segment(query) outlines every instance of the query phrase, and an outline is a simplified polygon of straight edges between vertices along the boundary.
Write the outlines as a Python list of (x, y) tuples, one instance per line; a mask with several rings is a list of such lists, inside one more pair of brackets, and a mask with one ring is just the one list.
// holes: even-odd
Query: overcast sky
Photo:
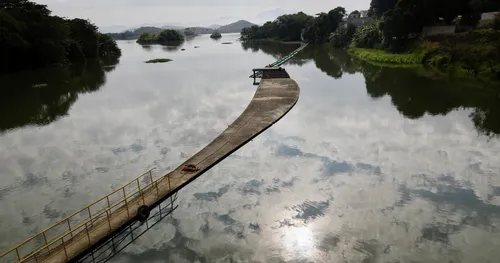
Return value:
[(158, 25), (208, 26), (212, 24), (226, 24), (241, 19), (256, 23), (262, 23), (284, 13), (303, 11), (310, 14), (328, 11), (338, 6), (344, 6), (348, 11), (368, 9), (370, 0), (241, 0), (35, 0), (35, 2), (48, 5), (53, 14), (70, 18), (76, 17), (89, 19), (102, 29), (111, 29), (123, 27), (129, 28), (147, 24)]

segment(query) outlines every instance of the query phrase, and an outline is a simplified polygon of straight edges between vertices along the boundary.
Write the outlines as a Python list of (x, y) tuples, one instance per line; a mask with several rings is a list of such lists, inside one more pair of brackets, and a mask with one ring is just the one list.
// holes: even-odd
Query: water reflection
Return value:
[(162, 50), (169, 52), (175, 52), (179, 50), (180, 50), (180, 49), (182, 45), (180, 44), (178, 45), (167, 45), (169, 46), (162, 45)]
[(153, 46), (151, 45), (141, 45), (141, 46), (143, 49), (144, 50), (148, 52), (151, 52), (153, 50)]
[[(476, 135), (479, 126), (494, 130), (496, 96), (485, 98), (491, 91), (477, 85), (443, 80), (432, 89), (415, 86), (408, 78), (421, 85), (430, 85), (426, 79), (436, 79), (426, 71), (410, 71), (378, 68), (358, 63), (342, 52), (310, 47), (285, 66), (301, 87), (301, 98), (293, 110), (279, 122), (179, 192), (179, 209), (129, 246), (113, 262), (493, 262), (500, 258), (500, 219), (499, 140)], [(28, 127), (0, 135), (0, 199), (1, 209), (0, 247), (6, 249), (16, 242), (68, 215), (153, 165), (161, 172), (168, 172), (207, 144), (231, 123), (245, 107), (254, 94), (247, 78), (250, 68), (272, 62), (273, 58), (285, 55), (298, 46), (223, 45), (201, 35), (191, 43), (203, 47), (193, 52), (169, 53), (176, 63), (146, 67), (143, 62), (154, 54), (161, 57), (164, 52), (158, 45), (149, 53), (135, 43), (120, 41), (125, 66), (117, 67), (102, 90), (81, 98), (73, 107), (70, 116), (41, 129)], [(214, 66), (214, 61), (231, 66), (222, 70)], [(237, 42), (236, 37), (224, 35), (225, 41)], [(422, 95), (414, 94), (414, 89), (423, 91)], [(471, 118), (479, 123), (475, 129)]]
[[(387, 96), (391, 97), (393, 105), (405, 116), (411, 119), (418, 119), (427, 114), (432, 115), (446, 115), (452, 111), (461, 108), (471, 109), (470, 117), (479, 132), (488, 136), (500, 134), (500, 86), (479, 82), (472, 79), (454, 79), (443, 76), (424, 68), (395, 68), (378, 66), (355, 60), (344, 51), (314, 46), (309, 46), (286, 64), (300, 66), (312, 61), (319, 70), (331, 77), (338, 79), (342, 78), (344, 74), (354, 74), (359, 72), (364, 75), (368, 95), (375, 99)], [(270, 43), (242, 43), (242, 49), (254, 52), (261, 51), (278, 59), (297, 49), (298, 45)]]
[(0, 119), (0, 132), (28, 125), (46, 125), (54, 121), (63, 116), (67, 115), (69, 110), (80, 94), (94, 92), (106, 83), (106, 72), (113, 71), (118, 61), (117, 60), (107, 61), (104, 64), (96, 60), (91, 60), (84, 64), (78, 64), (67, 67), (55, 68), (5, 75), (0, 75), (0, 82), (3, 88), (2, 90), (3, 94), (0, 98), (0, 111), (3, 115)]

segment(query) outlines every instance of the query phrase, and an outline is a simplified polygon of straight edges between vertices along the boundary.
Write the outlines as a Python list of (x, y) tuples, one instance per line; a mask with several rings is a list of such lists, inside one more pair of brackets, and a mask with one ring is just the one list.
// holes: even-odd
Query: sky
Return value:
[(338, 6), (344, 6), (348, 11), (368, 9), (370, 0), (340, 0), (334, 1), (320, 0), (201, 0), (34, 0), (38, 3), (47, 5), (54, 15), (72, 18), (77, 17), (91, 20), (103, 31), (126, 29), (146, 25), (208, 26), (214, 24), (227, 24), (241, 19), (260, 24), (273, 19), (282, 14), (300, 11), (310, 14), (328, 11)]

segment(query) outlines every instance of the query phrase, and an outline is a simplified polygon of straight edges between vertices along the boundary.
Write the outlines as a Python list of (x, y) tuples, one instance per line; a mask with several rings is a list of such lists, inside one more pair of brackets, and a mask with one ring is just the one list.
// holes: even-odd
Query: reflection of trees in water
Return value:
[[(338, 79), (342, 77), (344, 73), (353, 74), (360, 71), (365, 78), (367, 93), (373, 98), (379, 98), (387, 95), (391, 97), (393, 105), (405, 116), (412, 119), (420, 118), (426, 114), (435, 115), (445, 115), (453, 110), (461, 108), (472, 108), (471, 118), (480, 133), (490, 136), (500, 133), (500, 104), (499, 89), (483, 88), (479, 82), (472, 80), (451, 80), (447, 78), (437, 77), (431, 72), (424, 69), (398, 68), (390, 68), (377, 66), (352, 59), (345, 51), (332, 49), (327, 47), (310, 45), (287, 64), (300, 66), (312, 60), (317, 68), (329, 76)], [(262, 51), (278, 59), (289, 54), (296, 49), (298, 45), (271, 43), (249, 43), (242, 42), (242, 48), (254, 52)]]
[[(288, 55), (295, 50), (301, 46), (298, 44), (286, 44), (270, 42), (248, 42), (242, 41), (241, 44), (242, 48), (246, 51), (250, 50), (255, 53), (260, 50), (266, 54), (271, 55), (276, 61), (283, 57)], [(286, 65), (296, 65), (301, 66), (307, 63), (313, 59), (306, 54), (304, 49), (285, 64)], [(269, 65), (270, 64), (275, 61), (270, 61)]]
[[(356, 72), (354, 64), (348, 54), (341, 50), (334, 50), (324, 46), (318, 46), (310, 45), (295, 56), (284, 65), (296, 65), (301, 66), (313, 60), (318, 69), (330, 76), (336, 78), (340, 78), (344, 72), (351, 74)], [(268, 42), (241, 42), (242, 48), (247, 51), (257, 52), (261, 50), (265, 53), (272, 56), (277, 60), (289, 54), (295, 50), (301, 45), (297, 44), (287, 44)]]
[[(35, 71), (0, 76), (0, 83), (2, 83), (2, 90), (3, 94), (0, 98), (0, 112), (3, 113), (0, 119), (0, 133), (13, 128), (22, 127), (28, 125), (46, 125), (56, 120), (62, 116), (67, 115), (70, 108), (77, 99), (79, 94), (97, 91), (106, 81), (105, 70), (99, 61), (93, 61), (89, 60), (86, 64), (74, 65), (70, 67), (46, 69)], [(108, 71), (113, 70), (108, 68)]]
[(387, 68), (371, 65), (367, 63), (362, 63), (361, 70), (365, 76), (367, 92), (372, 98), (378, 98), (387, 95), (391, 97), (393, 105), (405, 116), (412, 119), (420, 118), (426, 114), (435, 115), (445, 115), (454, 110), (461, 108), (468, 108), (474, 110), (470, 116), (478, 131), (486, 135), (491, 136), (495, 134), (500, 134), (500, 100), (498, 97), (498, 90), (480, 87), (481, 83), (471, 80), (451, 80), (447, 78), (430, 76), (428, 71), (421, 69)]
[(179, 43), (179, 44), (166, 45), (162, 45), (162, 49), (165, 51), (170, 52), (175, 52), (179, 50), (181, 48), (182, 44), (183, 43)]
[(148, 52), (151, 52), (153, 50), (153, 46), (151, 45), (141, 45), (141, 46), (143, 49), (144, 50)]

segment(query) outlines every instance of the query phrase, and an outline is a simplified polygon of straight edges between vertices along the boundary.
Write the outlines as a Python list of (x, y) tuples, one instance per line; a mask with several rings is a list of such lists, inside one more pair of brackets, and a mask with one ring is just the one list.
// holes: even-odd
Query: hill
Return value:
[(239, 20), (239, 21), (226, 25), (222, 26), (217, 29), (218, 32), (223, 33), (240, 33), (244, 27), (245, 28), (250, 27), (256, 24), (254, 24), (245, 20)]
[(126, 31), (119, 33), (108, 33), (107, 35), (116, 40), (129, 40), (138, 39), (142, 33), (146, 33), (153, 34), (157, 34), (163, 30), (168, 29), (173, 29), (182, 32), (189, 32), (195, 35), (204, 34), (211, 34), (215, 32), (224, 33), (240, 33), (243, 28), (250, 27), (256, 25), (245, 20), (239, 20), (239, 21), (226, 25), (217, 28), (197, 27), (190, 27), (168, 26), (156, 27), (150, 26), (146, 26), (140, 27), (136, 29), (130, 29)]

